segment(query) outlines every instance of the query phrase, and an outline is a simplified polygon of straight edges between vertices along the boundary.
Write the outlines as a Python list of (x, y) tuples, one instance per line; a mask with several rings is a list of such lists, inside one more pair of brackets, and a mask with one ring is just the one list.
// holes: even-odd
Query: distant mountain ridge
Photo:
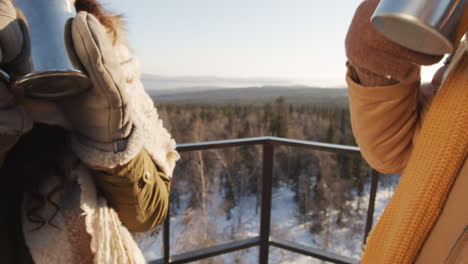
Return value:
[(212, 87), (225, 88), (260, 86), (276, 85), (285, 86), (294, 85), (294, 82), (288, 80), (276, 78), (235, 78), (211, 76), (164, 76), (149, 74), (142, 74), (142, 81), (145, 85), (145, 88), (150, 91), (156, 90), (159, 91), (166, 91), (166, 93), (176, 90), (183, 90), (192, 89)]
[(148, 74), (142, 74), (142, 81), (147, 92), (154, 98), (157, 103), (181, 104), (261, 104), (274, 102), (278, 97), (283, 96), (287, 103), (299, 103), (303, 104), (314, 103), (319, 103), (323, 104), (336, 103), (340, 104), (347, 103), (347, 99), (348, 93), (346, 88), (320, 88), (297, 84), (285, 79), (263, 78), (231, 78), (207, 76), (163, 76)]
[(156, 103), (173, 104), (259, 104), (272, 103), (280, 96), (284, 97), (286, 103), (311, 104), (347, 104), (348, 98), (348, 90), (345, 88), (317, 88), (301, 86), (266, 86), (262, 87), (231, 88), (209, 87), (198, 87), (193, 90), (189, 89), (175, 93), (174, 91), (167, 93), (163, 91), (148, 91)]

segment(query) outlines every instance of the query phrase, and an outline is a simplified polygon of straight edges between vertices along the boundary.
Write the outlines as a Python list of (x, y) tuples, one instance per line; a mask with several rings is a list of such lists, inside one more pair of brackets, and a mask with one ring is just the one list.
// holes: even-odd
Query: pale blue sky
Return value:
[(130, 43), (142, 65), (143, 72), (167, 76), (214, 76), (225, 77), (286, 79), (302, 83), (332, 86), (344, 83), (345, 65), (344, 39), (351, 19), (355, 9), (362, 0), (171, 0), (104, 0), (105, 5), (111, 10), (125, 14), (128, 24)]

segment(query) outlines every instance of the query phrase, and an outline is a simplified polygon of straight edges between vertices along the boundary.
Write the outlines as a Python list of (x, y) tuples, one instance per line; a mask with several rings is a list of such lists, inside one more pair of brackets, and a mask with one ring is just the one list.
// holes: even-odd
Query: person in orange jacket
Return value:
[[(362, 263), (468, 263), (468, 209), (465, 204), (468, 199), (468, 163), (466, 158), (468, 149), (468, 40), (463, 39), (450, 61), (436, 73), (431, 83), (421, 85), (420, 76), (421, 65), (430, 65), (439, 61), (442, 57), (419, 53), (405, 48), (386, 39), (371, 26), (370, 18), (379, 2), (378, 0), (366, 0), (357, 8), (346, 38), (346, 52), (348, 59), (348, 72), (346, 78), (349, 88), (349, 100), (353, 132), (364, 157), (372, 167), (383, 173), (404, 173), (393, 197), (368, 238), (362, 258)], [(468, 25), (464, 25), (463, 30), (459, 35), (465, 33)]]
[[(105, 11), (96, 0), (76, 0), (75, 5), (78, 12), (71, 25), (71, 40), (77, 55), (76, 65), (81, 65), (91, 80), (92, 87), (81, 95), (50, 101), (26, 98), (10, 93), (4, 80), (0, 82), (0, 177), (2, 181), (0, 221), (0, 254), (4, 263), (145, 263), (144, 256), (128, 231), (140, 232), (151, 230), (163, 220), (167, 213), (170, 182), (175, 163), (179, 156), (175, 149), (175, 142), (163, 126), (151, 99), (144, 90), (141, 83), (138, 63), (130, 52), (123, 35), (124, 31), (120, 18)], [(27, 25), (10, 0), (0, 0), (0, 67), (12, 75), (26, 72), (31, 68), (28, 39), (25, 34)]]

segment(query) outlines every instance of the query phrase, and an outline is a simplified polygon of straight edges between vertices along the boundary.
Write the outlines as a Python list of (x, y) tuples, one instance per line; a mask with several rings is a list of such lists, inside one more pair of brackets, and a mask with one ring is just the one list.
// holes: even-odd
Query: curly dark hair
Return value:
[[(59, 205), (54, 202), (52, 198), (62, 190), (70, 171), (65, 165), (65, 160), (69, 151), (69, 146), (67, 138), (67, 134), (64, 129), (60, 127), (41, 124), (36, 124), (31, 131), (23, 135), (11, 150), (7, 154), (0, 170), (0, 177), (7, 180), (9, 187), (15, 188), (17, 192), (28, 195), (31, 199), (31, 201), (26, 209), (26, 215), (29, 221), (37, 224), (36, 230), (47, 224), (55, 226), (52, 221), (59, 210)], [(55, 212), (49, 219), (45, 219), (41, 214), (41, 210), (48, 202), (55, 208)], [(43, 185), (52, 180), (58, 183), (45, 195), (40, 191)]]

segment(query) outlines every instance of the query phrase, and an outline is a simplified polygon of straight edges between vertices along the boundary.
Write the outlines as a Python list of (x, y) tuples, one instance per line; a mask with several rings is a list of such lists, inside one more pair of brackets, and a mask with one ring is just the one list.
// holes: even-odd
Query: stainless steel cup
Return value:
[(23, 14), (26, 20), (31, 46), (32, 71), (22, 76), (12, 76), (11, 90), (19, 90), (26, 96), (40, 98), (53, 99), (80, 93), (90, 87), (91, 84), (87, 76), (80, 71), (72, 62), (71, 58), (76, 58), (71, 42), (71, 33), (70, 31), (71, 19), (75, 16), (76, 12), (74, 7), (70, 0), (15, 0), (14, 4)]
[(389, 39), (403, 46), (413, 50), (428, 54), (440, 55), (453, 52), (457, 39), (457, 31), (464, 12), (467, 7), (468, 0), (381, 0), (371, 19), (373, 26)]

